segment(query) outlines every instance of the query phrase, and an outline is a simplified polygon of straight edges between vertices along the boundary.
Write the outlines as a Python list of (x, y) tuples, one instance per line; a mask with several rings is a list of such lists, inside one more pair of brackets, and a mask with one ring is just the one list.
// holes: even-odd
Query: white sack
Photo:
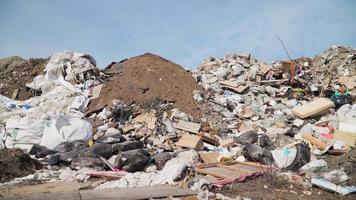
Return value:
[(70, 142), (76, 140), (88, 140), (92, 139), (92, 127), (90, 123), (84, 120), (78, 118), (60, 117), (52, 120), (50, 127), (45, 128), (42, 139), (40, 145), (44, 146), (48, 148), (52, 149), (58, 145), (63, 142)]

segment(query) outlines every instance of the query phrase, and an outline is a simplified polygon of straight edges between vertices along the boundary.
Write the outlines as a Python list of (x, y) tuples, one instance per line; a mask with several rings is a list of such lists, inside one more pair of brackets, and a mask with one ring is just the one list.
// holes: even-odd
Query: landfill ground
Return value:
[(257, 59), (248, 53), (231, 53), (221, 58), (211, 57), (204, 59), (200, 65), (190, 70), (157, 55), (146, 53), (120, 61), (114, 61), (104, 68), (97, 68), (95, 59), (88, 54), (68, 51), (58, 52), (46, 58), (32, 58), (27, 60), (17, 56), (0, 59), (0, 199), (200, 199), (356, 199), (356, 49), (335, 45), (312, 58), (305, 57), (267, 63)]

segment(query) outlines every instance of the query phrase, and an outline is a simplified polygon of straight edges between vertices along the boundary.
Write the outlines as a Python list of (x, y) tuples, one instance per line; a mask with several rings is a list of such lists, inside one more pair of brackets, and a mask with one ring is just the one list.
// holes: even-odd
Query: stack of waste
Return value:
[(5, 58), (0, 60), (0, 81), (1, 79), (0, 88), (0, 94), (12, 99), (19, 100), (26, 100), (30, 98), (40, 94), (36, 94), (25, 86), (27, 82), (32, 82), (33, 78), (42, 73), (45, 65), (47, 64), (48, 60), (39, 58), (32, 59), (26, 60), (20, 57), (16, 56)]
[[(85, 53), (62, 52), (52, 55), (42, 73), (25, 85), (40, 95), (21, 102), (0, 95), (0, 135), (2, 139), (2, 147), (22, 149), (32, 157), (40, 161), (44, 169), (36, 172), (32, 180), (70, 181), (89, 182), (97, 178), (105, 180), (95, 185), (96, 189), (121, 188), (145, 186), (150, 187), (165, 184), (187, 187), (199, 192), (199, 198), (212, 196), (211, 191), (225, 191), (226, 186), (268, 176), (289, 181), (304, 188), (303, 195), (311, 195), (314, 186), (345, 195), (356, 192), (355, 182), (356, 108), (355, 102), (356, 50), (336, 45), (313, 59), (304, 58), (277, 62), (270, 64), (255, 59), (248, 53), (227, 54), (224, 58), (209, 57), (194, 71), (190, 73), (178, 65), (153, 54), (146, 54), (110, 64), (105, 70), (96, 69), (95, 59)], [(15, 180), (28, 180), (30, 176)]]

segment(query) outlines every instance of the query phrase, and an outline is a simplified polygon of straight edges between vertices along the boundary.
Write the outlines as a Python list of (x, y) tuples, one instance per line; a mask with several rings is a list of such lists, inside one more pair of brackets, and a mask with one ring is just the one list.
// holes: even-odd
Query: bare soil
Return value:
[(42, 167), (40, 163), (38, 161), (31, 158), (21, 150), (19, 149), (2, 149), (4, 150), (0, 150), (0, 182), (5, 182), (12, 179), (16, 177), (21, 177), (26, 176), (35, 172), (37, 168), (38, 169), (41, 169)]
[(154, 54), (146, 53), (145, 54), (127, 59), (118, 63), (112, 63), (105, 72), (109, 74), (114, 72), (113, 78), (103, 86), (99, 98), (92, 101), (89, 106), (89, 111), (98, 110), (106, 105), (111, 105), (113, 99), (118, 99), (122, 100), (127, 104), (137, 103), (145, 107), (148, 107), (158, 99), (168, 102), (174, 103), (177, 108), (195, 117), (201, 117), (201, 112), (199, 107), (195, 102), (192, 96), (193, 90), (199, 89), (199, 87), (190, 73), (181, 66)]
[[(273, 200), (277, 199), (284, 200), (313, 200), (317, 199), (330, 200), (338, 199), (349, 200), (356, 198), (356, 194), (350, 194), (346, 196), (341, 195), (336, 193), (330, 192), (314, 187), (308, 187), (297, 184), (292, 183), (286, 180), (280, 179), (272, 179), (268, 176), (264, 176), (252, 180), (248, 180), (242, 183), (236, 183), (232, 185), (228, 185), (222, 190), (215, 190), (214, 192), (223, 194), (232, 198), (238, 197), (247, 197), (256, 200)], [(311, 192), (310, 196), (307, 192)], [(304, 195), (303, 191), (306, 193)]]

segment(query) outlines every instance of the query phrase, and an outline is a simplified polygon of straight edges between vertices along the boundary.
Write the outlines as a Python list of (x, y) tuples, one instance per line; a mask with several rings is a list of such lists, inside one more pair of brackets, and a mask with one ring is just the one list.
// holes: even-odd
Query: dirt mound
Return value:
[(41, 164), (37, 161), (32, 159), (20, 149), (2, 149), (4, 150), (0, 150), (0, 182), (4, 182), (16, 177), (20, 177), (28, 175), (34, 173), (36, 169), (42, 169)]
[(0, 60), (0, 94), (11, 98), (16, 89), (19, 89), (17, 96), (17, 100), (25, 100), (30, 98), (34, 95), (31, 95), (26, 87), (26, 83), (32, 82), (33, 78), (43, 72), (44, 68), (47, 63), (47, 59), (36, 58), (27, 60), (17, 56), (14, 56), (6, 58)]
[(175, 106), (182, 111), (196, 117), (200, 117), (200, 111), (192, 96), (193, 90), (197, 90), (199, 88), (191, 74), (182, 67), (159, 56), (148, 53), (142, 55), (124, 60), (118, 63), (113, 63), (105, 69), (107, 74), (115, 74), (111, 80), (103, 86), (101, 93), (99, 98), (94, 100), (90, 103), (89, 110), (96, 110), (101, 108), (106, 105), (111, 105), (113, 99), (122, 99), (126, 104), (137, 103), (145, 106), (149, 106), (158, 98), (170, 102), (174, 102)]

